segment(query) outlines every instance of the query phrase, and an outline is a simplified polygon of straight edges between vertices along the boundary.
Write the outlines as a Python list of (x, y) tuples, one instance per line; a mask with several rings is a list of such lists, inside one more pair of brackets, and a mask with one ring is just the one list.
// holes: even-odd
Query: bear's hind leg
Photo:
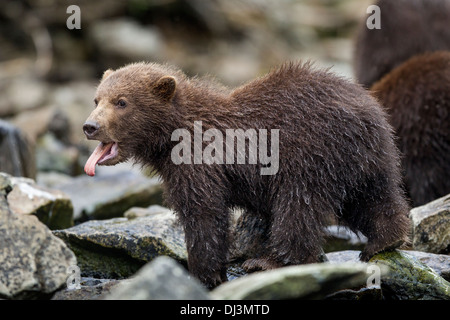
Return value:
[(408, 217), (409, 208), (404, 198), (398, 193), (394, 192), (390, 193), (384, 191), (383, 194), (377, 197), (366, 198), (362, 201), (343, 217), (346, 223), (354, 230), (358, 230), (367, 237), (368, 243), (360, 255), (361, 261), (368, 261), (371, 257), (380, 252), (394, 249), (409, 241), (408, 240), (410, 221)]
[[(409, 220), (406, 214), (400, 214), (391, 212), (385, 213), (387, 211), (382, 211), (378, 212), (372, 212), (373, 216), (373, 219), (370, 225), (365, 226), (364, 230), (360, 231), (368, 238), (368, 242), (365, 248), (360, 254), (360, 260), (367, 262), (372, 257), (378, 253), (395, 249), (408, 242)], [(379, 208), (382, 210), (385, 208)]]

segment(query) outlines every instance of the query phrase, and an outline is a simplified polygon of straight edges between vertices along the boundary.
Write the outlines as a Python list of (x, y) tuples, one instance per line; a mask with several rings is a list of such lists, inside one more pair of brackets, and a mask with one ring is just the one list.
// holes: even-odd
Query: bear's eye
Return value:
[(123, 99), (119, 99), (117, 103), (117, 106), (121, 108), (125, 108), (127, 104), (126, 103)]
[(98, 104), (98, 100), (96, 99), (94, 99), (94, 103), (96, 107)]

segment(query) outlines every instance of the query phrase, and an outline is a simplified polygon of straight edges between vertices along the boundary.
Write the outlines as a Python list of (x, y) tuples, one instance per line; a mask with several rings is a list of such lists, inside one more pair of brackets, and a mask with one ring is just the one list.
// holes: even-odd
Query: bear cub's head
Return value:
[(126, 66), (115, 71), (110, 69), (104, 72), (102, 79), (97, 89), (94, 101), (95, 107), (83, 126), (83, 131), (88, 139), (100, 141), (100, 143), (86, 162), (85, 171), (89, 176), (95, 176), (95, 165), (114, 165), (134, 157), (138, 153), (147, 151), (139, 149), (148, 148), (142, 141), (143, 134), (148, 144), (153, 138), (158, 136), (156, 132), (151, 133), (159, 127), (162, 119), (168, 119), (173, 112), (172, 100), (175, 94), (177, 86), (177, 81), (175, 77), (168, 74), (167, 70), (160, 66), (141, 63)]

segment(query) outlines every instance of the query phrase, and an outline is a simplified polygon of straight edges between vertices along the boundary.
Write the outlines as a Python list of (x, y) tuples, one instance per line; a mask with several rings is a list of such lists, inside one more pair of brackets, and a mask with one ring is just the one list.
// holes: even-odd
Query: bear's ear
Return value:
[(115, 71), (111, 69), (107, 69), (103, 74), (102, 79), (101, 78), (102, 82), (104, 80)]
[(173, 97), (175, 93), (176, 87), (176, 81), (174, 77), (168, 76), (164, 76), (157, 81), (154, 86), (153, 89), (154, 94), (156, 95), (165, 101), (170, 101)]

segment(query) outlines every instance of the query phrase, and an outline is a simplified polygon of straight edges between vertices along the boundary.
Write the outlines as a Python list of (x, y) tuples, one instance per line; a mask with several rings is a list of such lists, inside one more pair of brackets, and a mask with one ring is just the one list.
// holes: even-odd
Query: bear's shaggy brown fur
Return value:
[(406, 186), (414, 206), (418, 206), (450, 193), (450, 51), (444, 51), (415, 56), (392, 71), (372, 86), (371, 90), (384, 106), (389, 115), (389, 121), (398, 136), (398, 146), (402, 154), (402, 168), (404, 173)]
[[(316, 70), (309, 64), (287, 64), (232, 91), (206, 79), (188, 78), (181, 71), (165, 65), (138, 63), (105, 73), (96, 93), (96, 107), (84, 126), (87, 138), (102, 141), (86, 165), (86, 171), (92, 175), (96, 164), (111, 165), (133, 157), (136, 162), (152, 166), (160, 175), (166, 188), (166, 201), (176, 211), (185, 231), (189, 271), (209, 287), (213, 287), (226, 280), (226, 267), (230, 242), (230, 208), (242, 207), (247, 215), (253, 215), (265, 221), (268, 226), (269, 245), (264, 256), (248, 262), (248, 267), (266, 269), (318, 261), (325, 220), (331, 215), (368, 237), (368, 243), (360, 258), (365, 261), (379, 251), (395, 247), (406, 240), (409, 228), (408, 207), (401, 188), (398, 152), (393, 141), (392, 131), (379, 104), (361, 87), (323, 70)], [(171, 140), (172, 133), (177, 129), (183, 128), (194, 134), (194, 121), (202, 121), (203, 131), (214, 128), (225, 134), (225, 129), (279, 129), (279, 170), (274, 175), (260, 175), (261, 164), (175, 164), (171, 158), (171, 149), (180, 142)]]
[(438, 50), (450, 50), (450, 34), (449, 30), (450, 12), (450, 0), (380, 0), (375, 4), (380, 7), (381, 29), (367, 29), (366, 20), (362, 21), (355, 44), (354, 61), (354, 67), (356, 79), (367, 88), (377, 81), (394, 68), (415, 55)]

